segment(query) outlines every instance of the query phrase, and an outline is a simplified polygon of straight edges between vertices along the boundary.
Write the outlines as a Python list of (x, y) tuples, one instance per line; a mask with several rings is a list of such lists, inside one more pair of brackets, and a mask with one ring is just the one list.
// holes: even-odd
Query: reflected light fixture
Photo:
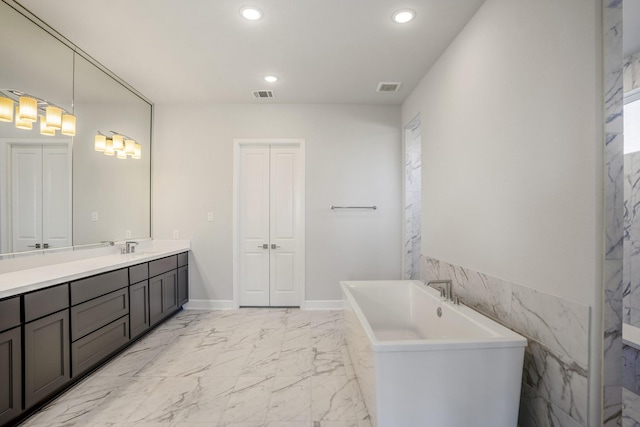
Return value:
[(263, 15), (262, 11), (258, 8), (253, 6), (245, 6), (240, 9), (241, 16), (242, 15), (245, 19), (249, 20), (254, 21), (261, 19)]
[(15, 124), (16, 128), (27, 130), (31, 130), (33, 127), (33, 122), (29, 121), (25, 121), (20, 118), (20, 106), (18, 105), (16, 106), (15, 119)]
[(105, 146), (104, 155), (110, 156), (114, 156), (115, 152), (115, 151), (113, 147), (113, 142), (111, 139), (107, 139), (106, 142)]
[(410, 9), (403, 9), (395, 12), (392, 16), (392, 20), (397, 23), (404, 24), (409, 22), (416, 18), (416, 12)]
[(122, 135), (116, 134), (114, 133), (112, 137), (114, 151), (115, 150), (117, 151), (124, 150), (124, 138)]
[(45, 116), (40, 116), (40, 134), (43, 135), (50, 136), (54, 136), (56, 133), (56, 129), (49, 126), (48, 125)]
[(19, 99), (20, 114), (18, 116), (21, 121), (36, 122), (38, 117), (38, 112), (37, 114), (38, 107), (38, 103), (35, 98), (22, 95)]
[(264, 80), (270, 83), (274, 83), (278, 81), (278, 77), (270, 75), (264, 77)]
[(139, 143), (135, 143), (135, 149), (134, 153), (132, 157), (134, 159), (141, 159), (141, 146)]
[(95, 151), (102, 151), (105, 155), (112, 156), (116, 155), (118, 159), (125, 159), (128, 157), (135, 159), (141, 159), (141, 145), (131, 138), (119, 132), (111, 131), (112, 135), (111, 137), (105, 136), (102, 132), (98, 131), (94, 138), (94, 147)]
[(62, 111), (60, 108), (53, 106), (47, 106), (45, 112), (46, 110), (45, 122), (46, 120), (46, 127), (54, 129), (59, 131), (62, 127)]
[(13, 122), (14, 112), (14, 101), (11, 99), (0, 95), (0, 121), (9, 122)]
[[(10, 89), (0, 89), (0, 122), (10, 122), (15, 121), (16, 128), (29, 130), (33, 129), (33, 124), (39, 120), (38, 117), (44, 117), (40, 119), (40, 133), (43, 135), (55, 135), (56, 131), (60, 130), (62, 134), (69, 136), (75, 136), (76, 132), (76, 117), (60, 107), (45, 100), (18, 90)], [(15, 114), (13, 114), (16, 103), (15, 110)]]
[(62, 119), (61, 134), (69, 136), (76, 136), (76, 117), (72, 115), (68, 114), (62, 114)]
[(135, 152), (135, 146), (136, 142), (134, 140), (130, 139), (126, 139), (125, 142), (125, 153), (130, 156), (133, 156)]
[(100, 133), (99, 133), (95, 135), (94, 142), (94, 147), (95, 151), (104, 152), (106, 148), (106, 136)]

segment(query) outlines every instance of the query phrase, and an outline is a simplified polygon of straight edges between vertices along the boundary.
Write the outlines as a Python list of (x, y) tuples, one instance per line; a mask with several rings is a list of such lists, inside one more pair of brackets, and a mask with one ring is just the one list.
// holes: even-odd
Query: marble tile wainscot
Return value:
[(524, 336), (529, 340), (525, 353), (522, 392), (519, 423), (521, 427), (533, 427), (551, 425), (570, 427), (587, 426), (588, 412), (589, 332), (590, 310), (588, 306), (540, 292), (423, 255), (421, 268), (422, 280), (449, 279), (453, 281), (455, 295), (460, 295), (464, 303)]
[[(156, 250), (134, 255), (108, 255), (100, 258), (66, 263), (57, 269), (53, 265), (0, 275), (0, 370), (11, 388), (0, 394), (0, 425), (9, 425), (29, 416), (54, 397), (128, 347), (136, 340), (180, 310), (188, 300), (188, 245), (176, 244), (160, 249), (160, 244), (155, 246)], [(46, 271), (56, 272), (40, 283)], [(8, 285), (13, 277), (17, 286), (12, 288)]]

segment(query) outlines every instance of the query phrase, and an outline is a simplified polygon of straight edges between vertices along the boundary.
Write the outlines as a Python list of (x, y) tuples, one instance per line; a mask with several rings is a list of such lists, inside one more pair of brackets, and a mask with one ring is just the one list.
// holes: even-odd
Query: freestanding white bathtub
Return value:
[(345, 305), (346, 340), (358, 382), (374, 427), (517, 427), (524, 352), (527, 341), (521, 336), (465, 306), (443, 301), (438, 292), (418, 281), (341, 281)]

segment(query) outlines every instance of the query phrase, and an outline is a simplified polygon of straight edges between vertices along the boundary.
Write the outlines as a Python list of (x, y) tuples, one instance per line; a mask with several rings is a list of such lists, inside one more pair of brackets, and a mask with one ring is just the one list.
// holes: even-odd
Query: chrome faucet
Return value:
[(126, 241), (125, 243), (125, 247), (122, 249), (124, 250), (123, 253), (128, 254), (135, 253), (135, 246), (139, 245), (138, 244), (138, 242), (132, 241)]
[[(425, 284), (428, 286), (432, 286), (435, 288), (440, 290), (442, 296), (448, 301), (454, 301), (453, 290), (452, 285), (452, 281), (448, 279), (438, 280), (429, 281)], [(443, 288), (438, 288), (432, 285), (435, 284), (443, 284), (446, 286)]]

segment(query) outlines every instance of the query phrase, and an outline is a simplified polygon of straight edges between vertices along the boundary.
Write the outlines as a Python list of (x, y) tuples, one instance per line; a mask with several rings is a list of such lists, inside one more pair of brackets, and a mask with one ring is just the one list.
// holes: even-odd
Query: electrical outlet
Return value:
[(126, 230), (125, 233), (125, 238), (127, 238), (128, 239), (132, 237), (132, 235), (131, 230)]
[(213, 212), (208, 212), (207, 215), (207, 220), (208, 222), (212, 222), (214, 221)]
[(174, 239), (178, 239), (179, 237), (179, 230), (173, 230), (173, 237)]
[(92, 212), (91, 215), (91, 221), (98, 221), (98, 212)]

